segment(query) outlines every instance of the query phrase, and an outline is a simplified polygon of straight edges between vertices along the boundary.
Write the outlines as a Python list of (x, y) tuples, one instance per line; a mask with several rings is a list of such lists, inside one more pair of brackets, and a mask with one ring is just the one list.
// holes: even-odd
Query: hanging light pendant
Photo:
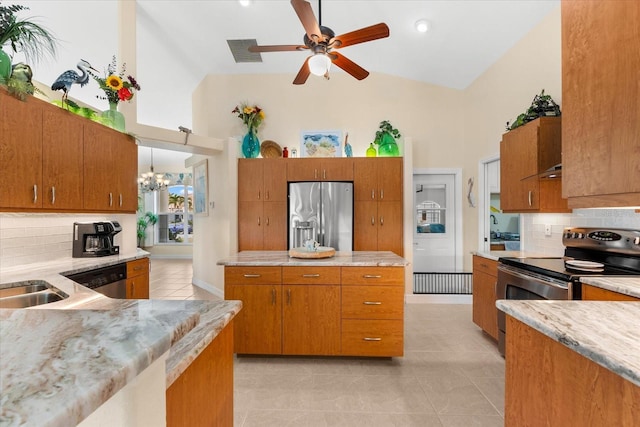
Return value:
[(169, 181), (168, 179), (164, 179), (164, 174), (154, 174), (153, 155), (153, 149), (151, 149), (151, 161), (150, 172), (142, 173), (138, 180), (140, 191), (144, 193), (148, 192), (159, 191), (167, 188)]

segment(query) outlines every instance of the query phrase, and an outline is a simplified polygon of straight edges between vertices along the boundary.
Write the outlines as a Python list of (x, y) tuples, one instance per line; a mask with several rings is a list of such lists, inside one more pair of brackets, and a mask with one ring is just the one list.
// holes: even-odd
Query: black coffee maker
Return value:
[(104, 222), (74, 223), (73, 236), (73, 252), (72, 256), (75, 258), (90, 257), (96, 257), (114, 255), (119, 253), (119, 246), (114, 246), (114, 236), (123, 229), (117, 221), (106, 221)]

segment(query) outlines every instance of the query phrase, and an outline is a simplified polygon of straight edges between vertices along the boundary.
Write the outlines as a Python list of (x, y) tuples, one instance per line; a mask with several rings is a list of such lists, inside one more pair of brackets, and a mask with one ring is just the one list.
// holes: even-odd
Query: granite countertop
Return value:
[(502, 251), (473, 251), (472, 254), (496, 261), (501, 257), (514, 257), (518, 258), (535, 257), (549, 257), (549, 255), (544, 255), (539, 253), (527, 251), (509, 251), (506, 250)]
[(499, 309), (590, 360), (610, 370), (640, 387), (640, 328), (640, 304), (635, 302), (579, 301), (541, 301), (499, 300), (495, 303)]
[(70, 295), (68, 299), (27, 309), (11, 310), (0, 308), (0, 425), (65, 426), (78, 423), (117, 392), (159, 357), (168, 352), (166, 363), (166, 387), (170, 386), (240, 310), (242, 305), (240, 301), (209, 301), (131, 300), (111, 299), (73, 282), (60, 275), (80, 272), (148, 256), (143, 250), (134, 253), (107, 257), (63, 260), (0, 270), (0, 282), (7, 283), (29, 280), (45, 280)]
[(341, 251), (336, 252), (335, 256), (329, 258), (315, 259), (303, 259), (290, 257), (288, 251), (243, 251), (227, 258), (219, 260), (216, 264), (227, 266), (370, 266), (393, 267), (401, 267), (408, 265), (408, 261), (392, 252), (388, 251), (355, 251), (353, 252)]
[(585, 276), (580, 278), (581, 282), (597, 287), (609, 290), (615, 292), (638, 298), (640, 298), (640, 276), (590, 276)]

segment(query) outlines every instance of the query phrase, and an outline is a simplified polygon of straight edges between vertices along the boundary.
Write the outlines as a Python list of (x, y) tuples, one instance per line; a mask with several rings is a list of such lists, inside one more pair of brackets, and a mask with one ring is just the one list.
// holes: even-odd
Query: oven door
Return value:
[[(566, 282), (532, 273), (525, 270), (509, 266), (500, 263), (497, 268), (498, 274), (496, 293), (497, 299), (518, 300), (568, 300), (572, 298), (572, 282)], [(500, 354), (504, 356), (506, 321), (506, 314), (498, 309), (497, 317), (498, 321), (498, 346)]]

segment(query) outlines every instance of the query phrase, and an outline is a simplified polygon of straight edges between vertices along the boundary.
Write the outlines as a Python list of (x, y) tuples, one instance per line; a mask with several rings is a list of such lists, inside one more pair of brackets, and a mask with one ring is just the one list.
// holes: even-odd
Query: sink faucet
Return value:
[(490, 215), (491, 220), (492, 218), (492, 222), (493, 224), (497, 224), (497, 221), (495, 215), (491, 214)]

